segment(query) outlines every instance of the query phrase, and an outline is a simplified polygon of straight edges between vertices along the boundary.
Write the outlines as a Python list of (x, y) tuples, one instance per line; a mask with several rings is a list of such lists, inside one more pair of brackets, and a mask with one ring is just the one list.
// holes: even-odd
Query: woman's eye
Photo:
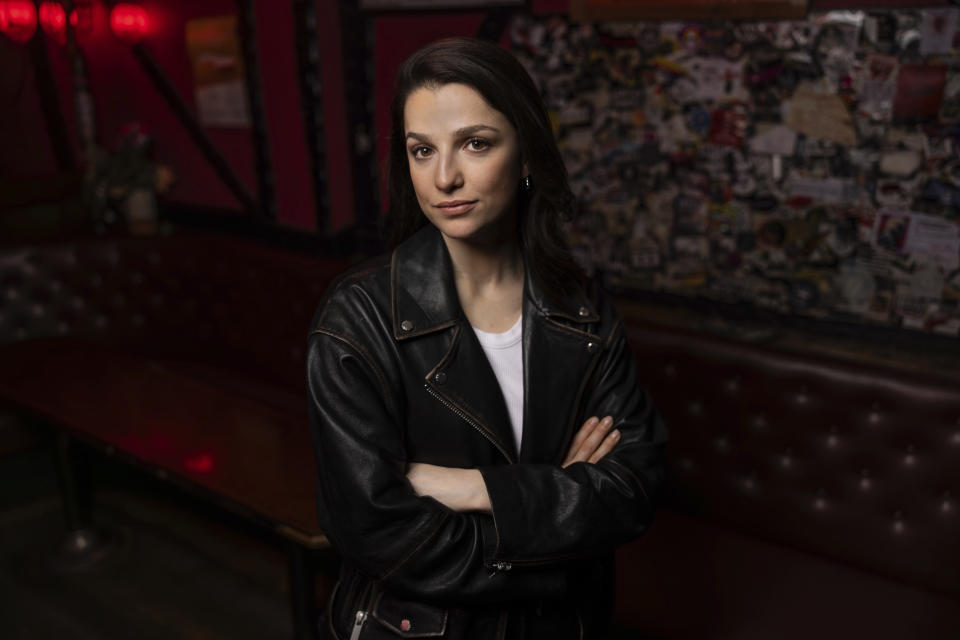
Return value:
[(473, 151), (481, 151), (485, 150), (491, 146), (489, 142), (485, 140), (481, 139), (471, 139), (468, 143), (468, 147)]
[(425, 158), (430, 153), (430, 149), (428, 147), (420, 146), (414, 148), (410, 151), (414, 158), (419, 159)]

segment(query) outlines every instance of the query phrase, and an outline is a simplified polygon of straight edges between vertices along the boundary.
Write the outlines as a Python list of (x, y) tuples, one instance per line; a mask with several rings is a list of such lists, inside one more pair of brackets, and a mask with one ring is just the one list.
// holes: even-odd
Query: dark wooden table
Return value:
[(313, 574), (306, 568), (305, 553), (330, 546), (316, 522), (316, 469), (306, 414), (306, 399), (301, 393), (229, 368), (198, 361), (155, 359), (95, 343), (53, 339), (10, 344), (0, 347), (0, 399), (20, 411), (52, 423), (68, 436), (90, 445), (276, 531), (288, 541), (291, 586), (297, 637), (313, 637)]

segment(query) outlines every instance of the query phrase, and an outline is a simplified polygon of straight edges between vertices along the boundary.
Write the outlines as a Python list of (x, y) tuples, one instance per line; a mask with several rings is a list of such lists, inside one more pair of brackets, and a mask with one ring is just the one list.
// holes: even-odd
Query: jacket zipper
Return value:
[(371, 583), (365, 588), (363, 597), (360, 600), (362, 603), (356, 612), (355, 619), (350, 636), (349, 640), (359, 640), (362, 631), (366, 621), (369, 617), (368, 610), (371, 606), (374, 598), (375, 592), (374, 585)]
[(428, 384), (423, 385), (427, 391), (449, 409), (462, 419), (469, 424), (500, 451), (503, 456), (507, 459), (508, 463), (514, 463), (510, 456), (487, 432), (484, 428), (458, 408), (444, 398), (437, 392), (430, 387)]
[(356, 613), (355, 623), (354, 623), (350, 637), (350, 640), (359, 640), (361, 632), (368, 615), (366, 611), (362, 610), (358, 610)]

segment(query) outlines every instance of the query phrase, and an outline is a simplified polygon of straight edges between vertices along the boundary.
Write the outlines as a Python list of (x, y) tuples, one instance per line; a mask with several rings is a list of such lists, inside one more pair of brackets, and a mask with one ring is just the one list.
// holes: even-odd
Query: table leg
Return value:
[(314, 582), (315, 576), (311, 554), (300, 545), (292, 541), (287, 541), (286, 546), (288, 565), (288, 573), (293, 629), (293, 636), (295, 640), (319, 640), (319, 631), (317, 627), (316, 591)]
[(65, 537), (61, 543), (56, 565), (66, 569), (81, 569), (96, 564), (107, 555), (111, 546), (111, 538), (93, 526), (90, 519), (86, 502), (81, 494), (81, 485), (71, 440), (65, 433), (61, 432), (57, 435), (55, 450), (55, 460), (66, 531)]

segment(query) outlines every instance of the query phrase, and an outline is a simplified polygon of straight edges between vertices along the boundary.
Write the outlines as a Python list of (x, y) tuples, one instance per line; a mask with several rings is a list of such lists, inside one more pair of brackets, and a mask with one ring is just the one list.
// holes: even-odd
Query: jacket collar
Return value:
[[(401, 340), (444, 329), (458, 322), (462, 313), (454, 281), (452, 263), (441, 234), (433, 225), (427, 224), (394, 250), (391, 262), (391, 295), (393, 332), (396, 339)], [(597, 321), (599, 318), (595, 308), (582, 291), (568, 293), (559, 304), (549, 304), (543, 292), (532, 276), (529, 267), (526, 263), (525, 294), (530, 305), (543, 316), (563, 318), (574, 323), (582, 324)]]

